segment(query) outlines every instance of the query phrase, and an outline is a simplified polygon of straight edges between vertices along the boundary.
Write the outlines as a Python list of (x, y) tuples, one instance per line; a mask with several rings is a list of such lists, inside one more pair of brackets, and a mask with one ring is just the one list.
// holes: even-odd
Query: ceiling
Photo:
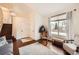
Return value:
[(30, 7), (28, 8), (31, 8), (33, 10), (34, 10), (44, 16), (57, 11), (64, 9), (71, 6), (77, 5), (78, 7), (79, 4), (75, 3), (31, 3), (29, 4), (25, 4)]
[(10, 4), (12, 3), (9, 4), (5, 3), (7, 4), (3, 3), (5, 4), (0, 4), (1, 5), (2, 5), (10, 9), (12, 9), (13, 7), (14, 12), (22, 14), (25, 14), (23, 15), (28, 14), (34, 12), (36, 12), (42, 15), (43, 16), (45, 16), (52, 13), (66, 8), (72, 6), (77, 5), (78, 7), (79, 4), (75, 3), (18, 3)]

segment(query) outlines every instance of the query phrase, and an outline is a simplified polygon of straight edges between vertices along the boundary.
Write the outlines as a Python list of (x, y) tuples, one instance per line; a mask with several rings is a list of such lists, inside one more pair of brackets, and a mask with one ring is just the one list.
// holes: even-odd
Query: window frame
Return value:
[[(50, 17), (49, 20), (49, 28), (50, 26), (49, 31), (51, 33), (49, 33), (52, 38), (51, 29), (51, 22), (53, 22), (57, 21), (58, 23), (58, 28), (59, 26), (59, 21), (69, 20), (68, 19), (66, 15), (66, 18), (59, 19), (51, 20), (51, 18), (59, 16), (66, 14), (67, 13), (63, 13), (55, 16)], [(57, 37), (55, 38), (65, 39), (69, 38), (68, 37), (68, 34), (68, 32), (67, 32), (66, 32), (67, 36), (66, 35), (67, 38), (66, 38), (63, 36), (60, 35), (59, 32), (59, 27), (58, 29), (58, 34), (56, 35)], [(61, 38), (63, 37), (64, 37), (65, 38)], [(66, 31), (67, 31), (67, 30), (66, 28)], [(69, 27), (69, 26), (68, 25), (68, 27)], [(68, 30), (69, 31), (69, 28)]]
[[(66, 19), (60, 19), (62, 20), (58, 20), (50, 21), (50, 30), (51, 35), (55, 35), (51, 33), (52, 32), (51, 29), (51, 22), (57, 22), (58, 24), (58, 29), (57, 34), (54, 34), (58, 37), (56, 38), (61, 38), (61, 36), (63, 37), (65, 36), (61, 35), (60, 35), (59, 26), (60, 21), (68, 20)], [(67, 32), (66, 33), (67, 35)], [(64, 38), (64, 39), (65, 39), (66, 38)]]

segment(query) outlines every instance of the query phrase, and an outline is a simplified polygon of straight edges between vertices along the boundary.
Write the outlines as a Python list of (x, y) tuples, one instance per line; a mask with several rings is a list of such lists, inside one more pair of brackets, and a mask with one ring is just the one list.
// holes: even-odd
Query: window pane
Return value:
[(50, 22), (51, 30), (51, 34), (56, 35), (58, 35), (58, 21), (53, 21), (55, 22)]
[(59, 21), (59, 35), (63, 37), (67, 37), (66, 27), (67, 23), (66, 25), (67, 21), (68, 20), (61, 20), (63, 21)]

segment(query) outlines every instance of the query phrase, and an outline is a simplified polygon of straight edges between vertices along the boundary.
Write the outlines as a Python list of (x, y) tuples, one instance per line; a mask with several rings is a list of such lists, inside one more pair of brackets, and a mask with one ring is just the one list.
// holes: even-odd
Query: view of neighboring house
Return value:
[(79, 55), (79, 26), (78, 28), (79, 22), (79, 4), (77, 3), (0, 3), (0, 55)]

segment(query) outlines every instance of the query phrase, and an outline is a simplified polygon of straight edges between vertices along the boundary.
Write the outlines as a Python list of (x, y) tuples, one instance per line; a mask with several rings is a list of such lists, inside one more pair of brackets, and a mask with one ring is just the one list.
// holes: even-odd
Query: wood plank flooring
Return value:
[[(24, 46), (37, 42), (35, 40), (27, 41), (29, 42), (24, 42), (24, 43), (20, 40), (17, 41), (14, 37), (13, 40), (13, 54), (15, 55), (19, 55), (19, 48)], [(28, 39), (27, 37), (26, 39)]]
[[(14, 37), (13, 40), (14, 38), (13, 43), (13, 54), (15, 55), (19, 55), (20, 53), (19, 52), (19, 48), (33, 43), (38, 42), (34, 40), (33, 40), (26, 42), (24, 42), (24, 43), (20, 40), (17, 41)], [(49, 48), (53, 50), (55, 53), (57, 51), (58, 52), (59, 50), (59, 54), (62, 55), (62, 54), (65, 55), (64, 51), (60, 49), (55, 46), (51, 46), (53, 45), (51, 44), (46, 45), (50, 47)], [(27, 37), (26, 39), (28, 39)], [(30, 37), (30, 39), (31, 39), (31, 38)]]

